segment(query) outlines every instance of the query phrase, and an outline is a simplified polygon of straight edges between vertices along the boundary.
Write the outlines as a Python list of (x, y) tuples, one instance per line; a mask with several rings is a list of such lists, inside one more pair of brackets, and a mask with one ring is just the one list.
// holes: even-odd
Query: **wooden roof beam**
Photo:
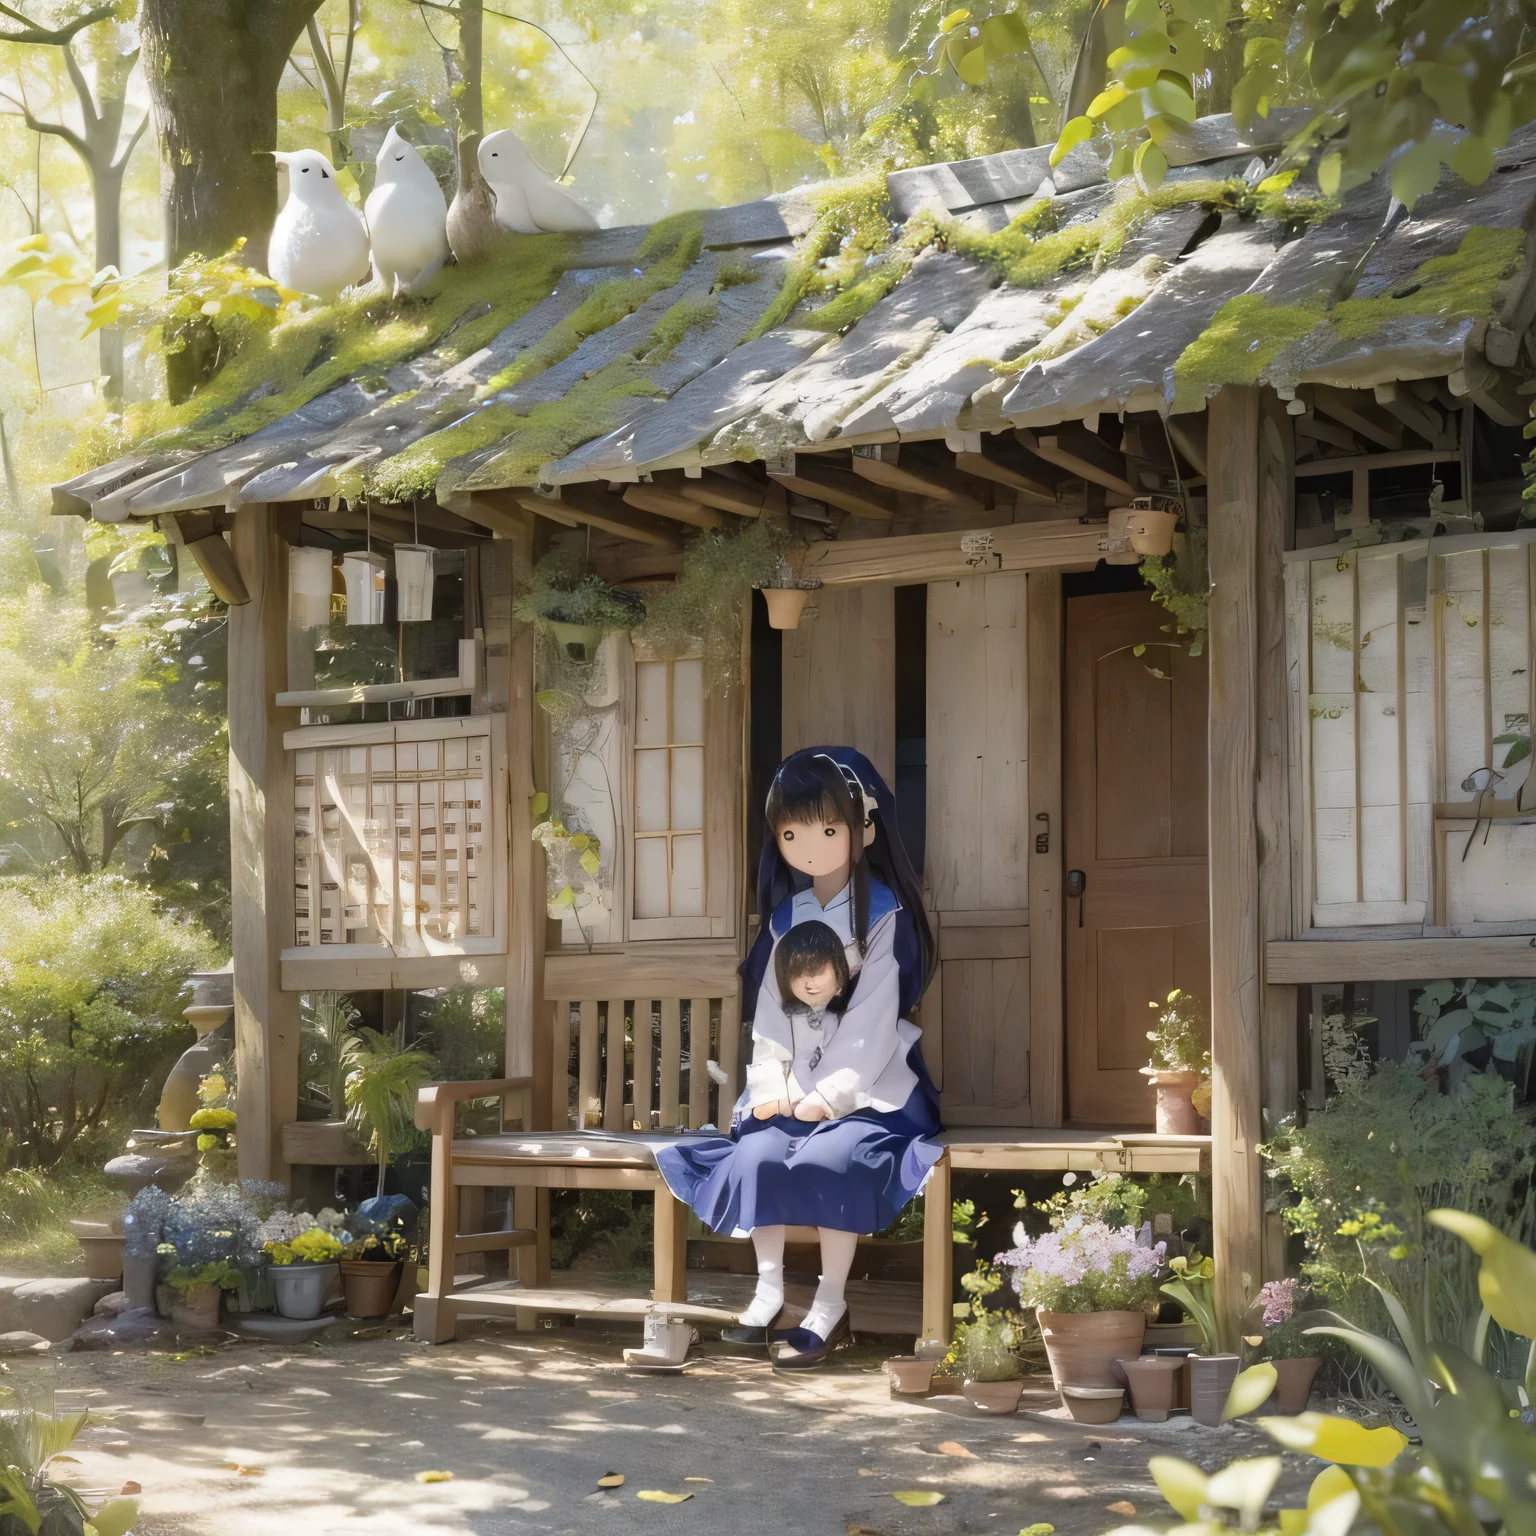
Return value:
[(1140, 493), (1126, 480), (1124, 457), (1109, 448), (1098, 436), (1075, 424), (1066, 424), (1049, 432), (1036, 433), (1028, 429), (1018, 429), (1018, 438), (1032, 453), (1066, 471), (1069, 475), (1103, 487), (1130, 500)]
[(702, 529), (713, 530), (725, 526), (725, 519), (715, 510), (661, 485), (638, 483), (626, 487), (622, 499), (630, 507)]
[(940, 467), (927, 465), (920, 459), (914, 463), (910, 451), (902, 461), (900, 444), (882, 444), (853, 448), (852, 469), (857, 476), (875, 485), (932, 499), (955, 511), (972, 514), (983, 510), (980, 502), (959, 488), (954, 482), (953, 462), (948, 474)]
[(1357, 437), (1388, 451), (1396, 451), (1404, 447), (1404, 433), (1401, 423), (1377, 407), (1373, 397), (1362, 391), (1345, 390), (1325, 385), (1312, 386), (1314, 407), (1355, 433)]
[(515, 499), (517, 506), (526, 511), (571, 526), (591, 526), (629, 541), (660, 549), (675, 550), (682, 548), (680, 535), (656, 518), (624, 506), (621, 500), (593, 487), (581, 485), (565, 485), (559, 499), (545, 497), (532, 490), (518, 490), (502, 493)]
[(955, 453), (955, 462), (958, 470), (973, 477), (1009, 488), (1040, 500), (1054, 502), (1056, 485), (1062, 477), (1057, 469), (1023, 451), (1016, 443), (1004, 436), (983, 436), (981, 451)]
[(1454, 448), (1454, 434), (1438, 407), (1422, 399), (1400, 384), (1388, 383), (1375, 386), (1374, 397), (1376, 404), (1433, 448)]
[(1208, 475), (1205, 415), (1201, 414), (1198, 418), (1178, 419), (1171, 417), (1165, 419), (1168, 434), (1176, 450), (1198, 477), (1204, 477)]
[(1334, 422), (1318, 417), (1311, 409), (1304, 409), (1302, 413), (1292, 416), (1293, 429), (1299, 436), (1340, 448), (1351, 454), (1357, 454), (1361, 451), (1359, 443), (1348, 429)]
[(792, 472), (769, 470), (770, 477), (782, 486), (811, 500), (819, 501), (855, 516), (880, 521), (891, 521), (896, 509), (893, 495), (862, 480), (850, 471), (816, 462), (813, 456), (796, 455)]

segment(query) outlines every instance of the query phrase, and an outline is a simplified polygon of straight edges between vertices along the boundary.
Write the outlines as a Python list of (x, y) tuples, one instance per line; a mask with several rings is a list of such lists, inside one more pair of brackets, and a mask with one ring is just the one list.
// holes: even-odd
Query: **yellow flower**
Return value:
[(237, 1118), (234, 1111), (222, 1108), (205, 1108), (197, 1111), (192, 1115), (189, 1122), (192, 1129), (204, 1131), (218, 1131), (227, 1130), (234, 1126)]

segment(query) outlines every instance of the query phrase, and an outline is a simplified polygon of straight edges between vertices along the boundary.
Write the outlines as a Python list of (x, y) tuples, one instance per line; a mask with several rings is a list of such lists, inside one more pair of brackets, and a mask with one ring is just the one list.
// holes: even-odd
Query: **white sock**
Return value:
[(768, 1327), (778, 1315), (784, 1304), (784, 1255), (786, 1228), (782, 1225), (755, 1227), (751, 1233), (757, 1264), (758, 1278), (752, 1303), (739, 1315), (738, 1326)]
[(857, 1234), (834, 1229), (820, 1228), (819, 1232), (822, 1258), (822, 1272), (812, 1306), (800, 1325), (825, 1340), (846, 1312), (845, 1285), (856, 1252)]

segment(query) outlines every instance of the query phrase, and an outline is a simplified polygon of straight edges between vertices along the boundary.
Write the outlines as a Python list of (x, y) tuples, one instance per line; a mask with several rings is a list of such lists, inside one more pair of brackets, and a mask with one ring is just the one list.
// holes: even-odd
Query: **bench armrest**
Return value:
[(443, 1116), (451, 1117), (455, 1103), (481, 1098), (500, 1097), (512, 1092), (531, 1088), (534, 1084), (531, 1076), (490, 1080), (430, 1083), (419, 1089), (414, 1116), (417, 1129), (437, 1132)]

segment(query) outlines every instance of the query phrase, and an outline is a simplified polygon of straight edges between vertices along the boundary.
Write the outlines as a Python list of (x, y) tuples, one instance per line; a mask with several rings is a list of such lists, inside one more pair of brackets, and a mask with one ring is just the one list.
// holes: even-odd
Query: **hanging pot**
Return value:
[(303, 628), (323, 627), (329, 624), (333, 581), (333, 561), (331, 552), (325, 549), (289, 547), (289, 622)]
[(1115, 1364), (1120, 1358), (1139, 1356), (1147, 1324), (1144, 1311), (1116, 1310), (1082, 1313), (1057, 1313), (1040, 1308), (1036, 1311), (1054, 1383), (1059, 1391), (1067, 1384), (1108, 1388), (1121, 1385), (1114, 1373)]
[(384, 620), (385, 600), (386, 561), (383, 555), (370, 552), (351, 552), (344, 556), (342, 566), (347, 598), (347, 622), (349, 626), (382, 624)]
[(1174, 512), (1150, 507), (1132, 507), (1127, 521), (1126, 530), (1131, 547), (1139, 556), (1165, 556), (1170, 553), (1178, 515)]
[(807, 590), (799, 588), (765, 588), (761, 589), (767, 606), (768, 620), (771, 627), (777, 630), (796, 630), (809, 595)]
[(1162, 1135), (1193, 1135), (1199, 1133), (1199, 1116), (1192, 1103), (1192, 1095), (1200, 1081), (1200, 1074), (1194, 1070), (1164, 1071), (1146, 1068), (1142, 1071), (1156, 1091), (1155, 1131)]
[(338, 1273), (335, 1262), (319, 1264), (294, 1263), (268, 1266), (268, 1274), (273, 1286), (277, 1311), (281, 1316), (303, 1320), (312, 1320), (319, 1316)]
[(572, 623), (555, 619), (547, 620), (550, 633), (556, 644), (569, 659), (588, 663), (594, 659), (603, 637), (603, 629), (596, 625)]
[(432, 619), (435, 564), (435, 551), (432, 547), (415, 544), (397, 544), (394, 548), (395, 571), (398, 589), (398, 619), (403, 622), (424, 622)]

